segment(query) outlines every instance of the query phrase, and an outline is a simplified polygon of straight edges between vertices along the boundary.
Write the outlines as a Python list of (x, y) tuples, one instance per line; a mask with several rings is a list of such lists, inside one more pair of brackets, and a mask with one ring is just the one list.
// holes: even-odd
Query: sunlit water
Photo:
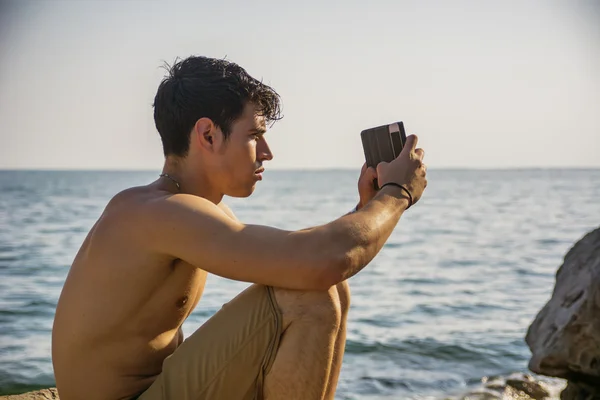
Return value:
[[(338, 399), (415, 399), (438, 398), (460, 393), (478, 384), (482, 377), (527, 370), (529, 351), (523, 340), (528, 325), (551, 294), (556, 270), (568, 248), (588, 231), (600, 225), (600, 170), (431, 171), (429, 175), (429, 186), (421, 202), (406, 213), (382, 252), (350, 282), (353, 296), (349, 318), (347, 349), (338, 390)], [(0, 393), (36, 386), (54, 385), (50, 355), (50, 334), (55, 306), (71, 261), (87, 233), (112, 195), (127, 187), (144, 184), (156, 178), (153, 172), (18, 172), (0, 171)], [(344, 214), (356, 204), (356, 171), (267, 171), (255, 194), (247, 199), (227, 199), (241, 221), (290, 229), (298, 229), (327, 222)], [(184, 326), (186, 337), (227, 301), (248, 285), (210, 276), (204, 298)]]

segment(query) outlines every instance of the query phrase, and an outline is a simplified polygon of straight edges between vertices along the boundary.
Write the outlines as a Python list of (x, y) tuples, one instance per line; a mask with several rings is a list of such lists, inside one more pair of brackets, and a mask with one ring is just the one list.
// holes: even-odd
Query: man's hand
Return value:
[(411, 193), (413, 197), (413, 204), (418, 201), (427, 185), (426, 172), (427, 166), (423, 163), (424, 151), (420, 148), (416, 148), (418, 138), (414, 135), (410, 135), (407, 139), (406, 143), (400, 155), (390, 163), (382, 162), (377, 166), (377, 170), (364, 164), (362, 168), (358, 183), (358, 188), (360, 201), (357, 206), (357, 211), (365, 206), (377, 193), (374, 187), (373, 181), (377, 179), (380, 186), (388, 182), (393, 182), (405, 185)]
[(421, 197), (427, 185), (426, 171), (428, 167), (423, 163), (424, 155), (424, 150), (420, 148), (416, 148), (418, 140), (417, 135), (411, 135), (407, 137), (405, 145), (397, 158), (390, 162), (382, 162), (377, 165), (377, 175), (380, 188), (387, 183), (392, 182), (403, 186), (411, 193), (413, 204), (417, 203)]
[(367, 204), (377, 193), (374, 187), (374, 180), (377, 179), (377, 173), (375, 169), (371, 167), (367, 167), (366, 163), (363, 164), (358, 182), (359, 202), (357, 206), (357, 210), (359, 210)]

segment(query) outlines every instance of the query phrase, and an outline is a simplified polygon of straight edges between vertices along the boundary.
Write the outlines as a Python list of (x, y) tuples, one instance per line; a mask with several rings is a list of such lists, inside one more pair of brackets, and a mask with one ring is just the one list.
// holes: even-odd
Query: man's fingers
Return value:
[(367, 166), (366, 161), (362, 166), (361, 170), (360, 175), (363, 175), (367, 169)]
[(413, 134), (414, 135), (409, 135), (406, 140), (405, 144), (402, 150), (402, 153), (406, 151), (411, 152), (413, 152), (415, 149), (418, 141), (418, 137), (417, 136)]
[(423, 149), (421, 148), (417, 148), (415, 151), (415, 153), (420, 160), (423, 161), (423, 160), (425, 153)]
[(362, 172), (361, 174), (360, 183), (362, 185), (367, 185), (375, 179), (377, 178), (377, 172), (375, 168), (371, 167), (365, 167)]
[(376, 179), (377, 177), (377, 172), (375, 168), (371, 167), (369, 167), (366, 171), (365, 173), (369, 179)]

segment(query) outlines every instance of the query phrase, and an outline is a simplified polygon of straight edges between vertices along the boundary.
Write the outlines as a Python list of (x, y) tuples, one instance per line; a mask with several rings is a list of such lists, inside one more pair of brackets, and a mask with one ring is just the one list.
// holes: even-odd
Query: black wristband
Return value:
[(380, 189), (383, 189), (384, 187), (389, 185), (397, 187), (405, 191), (408, 196), (409, 200), (409, 205), (407, 208), (407, 209), (411, 207), (413, 203), (413, 199), (411, 194), (409, 190), (405, 187), (404, 186), (394, 182), (389, 182), (382, 185)]

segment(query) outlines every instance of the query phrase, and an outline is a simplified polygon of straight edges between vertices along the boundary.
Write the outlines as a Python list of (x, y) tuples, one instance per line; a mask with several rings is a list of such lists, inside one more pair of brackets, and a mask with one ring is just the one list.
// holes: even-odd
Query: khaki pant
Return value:
[(282, 315), (276, 303), (273, 288), (259, 285), (252, 285), (227, 304), (193, 334), (182, 343), (174, 353), (164, 360), (162, 372), (148, 389), (137, 398), (141, 400), (261, 400), (263, 396), (263, 387), (264, 379), (274, 360), (282, 333)]

